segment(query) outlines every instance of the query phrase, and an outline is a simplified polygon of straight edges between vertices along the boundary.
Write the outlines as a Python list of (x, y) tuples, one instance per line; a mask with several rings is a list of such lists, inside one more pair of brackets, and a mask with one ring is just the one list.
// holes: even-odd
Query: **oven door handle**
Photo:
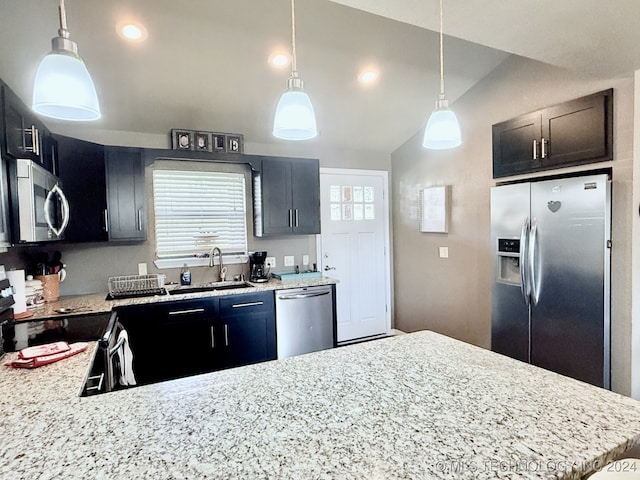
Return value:
[[(45, 200), (44, 211), (45, 220), (50, 229), (57, 237), (61, 237), (61, 236), (67, 227), (69, 222), (69, 204), (67, 199), (59, 185), (57, 183), (48, 193)], [(61, 202), (62, 214), (62, 224), (59, 229), (55, 227), (50, 216), (50, 211), (48, 207), (51, 204), (53, 195), (57, 195)]]

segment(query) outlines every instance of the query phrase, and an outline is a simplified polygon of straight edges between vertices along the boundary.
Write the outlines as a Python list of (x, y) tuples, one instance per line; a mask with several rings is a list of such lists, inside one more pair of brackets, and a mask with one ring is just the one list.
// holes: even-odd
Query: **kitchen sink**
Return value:
[(207, 292), (212, 291), (247, 288), (252, 287), (252, 285), (246, 282), (240, 281), (232, 281), (230, 282), (218, 282), (209, 284), (192, 286), (179, 286), (171, 289), (167, 289), (170, 295)]

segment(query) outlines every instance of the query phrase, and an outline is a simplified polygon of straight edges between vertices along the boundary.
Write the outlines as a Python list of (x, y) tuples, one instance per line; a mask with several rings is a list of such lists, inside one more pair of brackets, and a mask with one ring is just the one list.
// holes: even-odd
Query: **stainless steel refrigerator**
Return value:
[(492, 251), (494, 262), (492, 296), (492, 350), (558, 373), (609, 389), (610, 385), (610, 276), (611, 188), (607, 175), (593, 175), (514, 184), (494, 187), (491, 192)]

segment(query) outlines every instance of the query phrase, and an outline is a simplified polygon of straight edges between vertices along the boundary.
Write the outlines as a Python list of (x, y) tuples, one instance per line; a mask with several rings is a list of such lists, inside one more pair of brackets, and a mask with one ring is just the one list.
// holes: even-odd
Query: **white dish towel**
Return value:
[(131, 386), (136, 385), (136, 382), (132, 366), (133, 354), (129, 346), (129, 341), (127, 332), (124, 329), (120, 331), (118, 338), (118, 343), (121, 339), (125, 339), (117, 353), (120, 358), (120, 367), (119, 384), (123, 386)]

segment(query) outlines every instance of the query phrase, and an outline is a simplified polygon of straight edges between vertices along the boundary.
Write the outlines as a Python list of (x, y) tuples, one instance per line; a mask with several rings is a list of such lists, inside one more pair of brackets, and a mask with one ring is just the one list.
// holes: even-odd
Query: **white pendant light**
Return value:
[(295, 28), (295, 0), (291, 0), (292, 28), (292, 57), (291, 61), (292, 69), (291, 75), (287, 83), (287, 90), (281, 97), (278, 103), (274, 119), (273, 134), (275, 137), (286, 140), (305, 140), (313, 138), (317, 136), (317, 130), (314, 110), (308, 95), (303, 90), (303, 81), (298, 75), (296, 63)]
[(79, 56), (76, 43), (70, 40), (67, 26), (64, 0), (59, 1), (59, 12), (60, 28), (58, 32), (58, 36), (52, 39), (52, 51), (43, 58), (36, 73), (33, 94), (33, 109), (37, 114), (62, 120), (81, 121), (88, 121), (100, 119), (101, 114), (96, 91), (90, 75), (83, 61)]
[(443, 0), (440, 0), (440, 92), (438, 100), (436, 102), (436, 107), (429, 118), (424, 132), (423, 147), (431, 149), (448, 149), (456, 147), (462, 143), (460, 127), (455, 113), (448, 108), (448, 101), (445, 96), (444, 89), (444, 70), (443, 47)]

